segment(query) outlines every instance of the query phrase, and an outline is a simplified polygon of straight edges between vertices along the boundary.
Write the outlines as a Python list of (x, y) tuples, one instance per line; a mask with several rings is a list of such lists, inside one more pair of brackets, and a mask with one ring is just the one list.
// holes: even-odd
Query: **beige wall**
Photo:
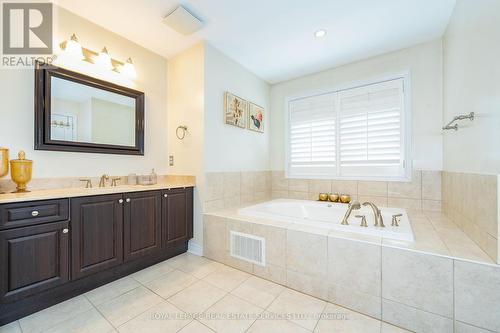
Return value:
[(415, 169), (430, 170), (442, 170), (442, 135), (441, 130), (442, 120), (442, 46), (441, 40), (436, 40), (431, 42), (332, 69), (271, 86), (271, 108), (272, 112), (271, 125), (271, 170), (283, 170), (285, 157), (284, 146), (284, 131), (285, 99), (315, 91), (336, 88), (350, 83), (375, 79), (385, 76), (410, 71), (411, 75), (411, 83), (413, 147), (413, 164)]
[(449, 121), (456, 115), (476, 112), (476, 118), (475, 122), (464, 121), (459, 123), (460, 128), (457, 132), (453, 131), (446, 132), (444, 136), (444, 169), (448, 171), (487, 174), (500, 174), (500, 168), (500, 42), (500, 0), (458, 0), (444, 38), (444, 121)]
[(27, 157), (34, 160), (34, 177), (96, 176), (103, 173), (118, 174), (127, 174), (132, 172), (143, 173), (150, 172), (151, 168), (156, 168), (158, 173), (167, 173), (167, 137), (166, 133), (167, 119), (167, 62), (164, 58), (145, 49), (109, 31), (67, 11), (56, 7), (55, 20), (56, 42), (68, 39), (72, 33), (76, 33), (82, 45), (93, 50), (100, 50), (105, 44), (112, 56), (122, 61), (132, 57), (138, 73), (138, 78), (134, 87), (145, 92), (146, 99), (145, 104), (146, 108), (145, 157), (61, 152), (33, 151), (34, 139), (33, 129), (34, 119), (34, 77), (33, 70), (7, 69), (0, 70), (0, 97), (2, 104), (0, 111), (0, 145), (10, 148), (12, 157), (21, 149), (26, 151)]

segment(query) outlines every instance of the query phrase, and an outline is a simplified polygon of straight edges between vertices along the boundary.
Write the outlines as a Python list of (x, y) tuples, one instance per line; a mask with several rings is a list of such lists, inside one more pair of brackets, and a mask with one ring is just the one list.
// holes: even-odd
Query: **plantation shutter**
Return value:
[(377, 176), (400, 177), (405, 175), (404, 150), (403, 78), (338, 92), (339, 122), (339, 176)]
[(288, 170), (290, 176), (336, 176), (336, 130), (335, 93), (330, 93), (317, 96), (302, 98), (291, 101), (289, 105), (289, 137)]

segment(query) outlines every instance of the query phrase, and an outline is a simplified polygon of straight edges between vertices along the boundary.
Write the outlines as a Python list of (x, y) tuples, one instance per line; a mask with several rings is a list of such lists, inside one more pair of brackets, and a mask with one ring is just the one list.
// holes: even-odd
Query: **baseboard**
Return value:
[(203, 256), (203, 247), (196, 243), (194, 243), (191, 239), (188, 244), (188, 252), (195, 255), (199, 256)]

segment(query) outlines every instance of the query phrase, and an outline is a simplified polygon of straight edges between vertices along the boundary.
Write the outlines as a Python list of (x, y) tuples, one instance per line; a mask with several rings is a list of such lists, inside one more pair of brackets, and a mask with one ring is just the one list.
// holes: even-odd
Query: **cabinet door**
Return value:
[(153, 191), (151, 192), (141, 192), (125, 194), (124, 219), (124, 261), (131, 260), (144, 256), (149, 255), (159, 250), (161, 246), (161, 191)]
[[(169, 248), (174, 247), (187, 241), (192, 237), (192, 222), (190, 226), (189, 220), (192, 220), (192, 204), (188, 204), (190, 199), (192, 203), (192, 191), (190, 193), (189, 189), (173, 189), (164, 192), (164, 197), (162, 202), (163, 226), (163, 246)], [(191, 207), (191, 211), (189, 211), (189, 207)]]
[(71, 200), (71, 220), (72, 227), (71, 231), (72, 247), (72, 277), (76, 279), (104, 270), (117, 265), (123, 262), (123, 199), (121, 194), (116, 195), (108, 195), (89, 197), (76, 198)]
[(65, 283), (69, 278), (69, 251), (68, 222), (56, 222), (47, 224), (2, 231), (0, 231), (0, 289), (2, 302), (10, 302), (54, 287)]

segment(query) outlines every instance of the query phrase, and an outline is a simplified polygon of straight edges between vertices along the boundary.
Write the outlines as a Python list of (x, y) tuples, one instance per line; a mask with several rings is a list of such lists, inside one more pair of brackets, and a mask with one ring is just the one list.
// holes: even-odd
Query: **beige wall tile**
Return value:
[(255, 180), (254, 181), (255, 188), (253, 189), (257, 192), (271, 191), (269, 190), (271, 190), (270, 181), (271, 181), (271, 177), (270, 172), (266, 171), (259, 171), (254, 173)]
[(453, 263), (452, 259), (386, 247), (382, 247), (382, 294), (383, 298), (408, 305), (415, 308), (450, 318), (453, 316)]
[(343, 194), (348, 194), (352, 196), (357, 196), (358, 194), (358, 182), (356, 181), (342, 180), (333, 180), (332, 183), (332, 193)]
[(431, 200), (424, 200), (426, 199), (422, 200), (422, 210), (426, 211), (430, 211), (441, 212), (442, 210), (442, 203), (441, 201)]
[(327, 236), (317, 235), (304, 232), (287, 230), (286, 259), (286, 269), (310, 275), (314, 275), (320, 277), (327, 277)]
[(288, 191), (288, 179), (285, 179), (284, 171), (273, 171), (271, 172), (272, 182), (272, 191)]
[(229, 197), (225, 197), (224, 200), (224, 208), (235, 208), (239, 207), (241, 203), (241, 199), (239, 193), (237, 196), (236, 194), (234, 195)]
[(396, 198), (393, 198), (389, 197), (388, 200), (388, 206), (391, 207), (401, 208), (415, 210), (422, 210), (422, 201), (417, 199)]
[(311, 194), (315, 194), (317, 198), (319, 193), (331, 193), (332, 189), (332, 186), (331, 181), (327, 180), (309, 180), (308, 183), (308, 192)]
[(266, 242), (266, 262), (278, 266), (285, 267), (286, 255), (286, 229), (270, 226), (257, 224), (253, 224), (252, 234), (264, 238)]
[(363, 195), (359, 195), (358, 197), (358, 201), (361, 203), (367, 202), (371, 202), (380, 207), (388, 207), (388, 198), (386, 197), (373, 196)]
[(203, 204), (204, 208), (203, 209), (204, 213), (213, 212), (219, 210), (224, 209), (224, 199), (217, 199), (219, 200), (205, 201)]
[(251, 194), (256, 191), (255, 190), (255, 174), (256, 173), (247, 171), (248, 172), (241, 172), (241, 193), (244, 194)]
[(422, 198), (422, 171), (414, 171), (413, 173), (411, 182), (388, 182), (388, 196), (397, 198), (420, 199)]
[(203, 253), (205, 257), (214, 260), (221, 262), (225, 259), (225, 254), (227, 250), (227, 243), (226, 221), (224, 218), (216, 216), (205, 215), (203, 216), (204, 234)]
[(499, 314), (500, 308), (500, 267), (479, 264), (455, 260), (455, 274), (454, 278), (455, 284), (455, 318), (460, 321), (497, 332), (500, 331), (500, 318)]
[(387, 197), (388, 195), (388, 183), (386, 182), (370, 181), (359, 181), (358, 184), (358, 195), (361, 196), (374, 196)]
[(304, 179), (289, 179), (288, 182), (288, 190), (292, 192), (308, 192), (309, 185), (308, 184), (308, 180)]
[(442, 198), (441, 192), (442, 182), (442, 176), (441, 171), (422, 171), (422, 199), (433, 200), (441, 200)]
[(241, 182), (240, 173), (238, 172), (227, 172), (223, 174), (223, 192), (224, 190), (223, 197), (226, 198), (230, 198), (235, 196), (239, 196), (241, 192)]
[(304, 200), (308, 200), (309, 198), (309, 193), (307, 192), (293, 191), (289, 191), (288, 194), (288, 198), (291, 199)]
[(375, 333), (381, 333), (381, 323), (375, 319), (338, 306), (333, 304), (327, 304), (325, 311), (325, 313), (336, 314), (341, 314), (345, 315), (345, 319), (338, 319), (334, 320), (327, 318), (320, 320), (314, 332), (320, 333), (343, 332), (352, 332)]
[(287, 270), (286, 275), (286, 286), (290, 288), (301, 292), (318, 298), (327, 301), (328, 299), (328, 284), (326, 284), (323, 276), (317, 275), (313, 276), (305, 274), (290, 270)]
[(205, 187), (206, 189), (204, 201), (209, 201), (221, 199), (224, 197), (224, 178), (222, 173), (206, 173), (206, 185)]
[[(337, 285), (329, 282), (329, 291), (328, 300), (333, 303), (337, 304), (356, 311), (369, 316), (379, 319), (381, 318), (381, 297), (370, 294), (364, 293), (352, 288), (348, 285)], [(368, 276), (363, 278), (369, 278)]]
[(273, 199), (284, 199), (288, 198), (288, 191), (274, 191), (274, 189), (271, 193), (272, 200)]
[(414, 332), (429, 333), (453, 333), (454, 330), (453, 325), (453, 320), (451, 319), (427, 312), (399, 303), (384, 299), (382, 299), (382, 320), (397, 326), (406, 328)]
[(266, 266), (253, 265), (253, 274), (268, 280), (282, 285), (286, 285), (286, 271), (283, 265), (274, 265), (266, 262)]

